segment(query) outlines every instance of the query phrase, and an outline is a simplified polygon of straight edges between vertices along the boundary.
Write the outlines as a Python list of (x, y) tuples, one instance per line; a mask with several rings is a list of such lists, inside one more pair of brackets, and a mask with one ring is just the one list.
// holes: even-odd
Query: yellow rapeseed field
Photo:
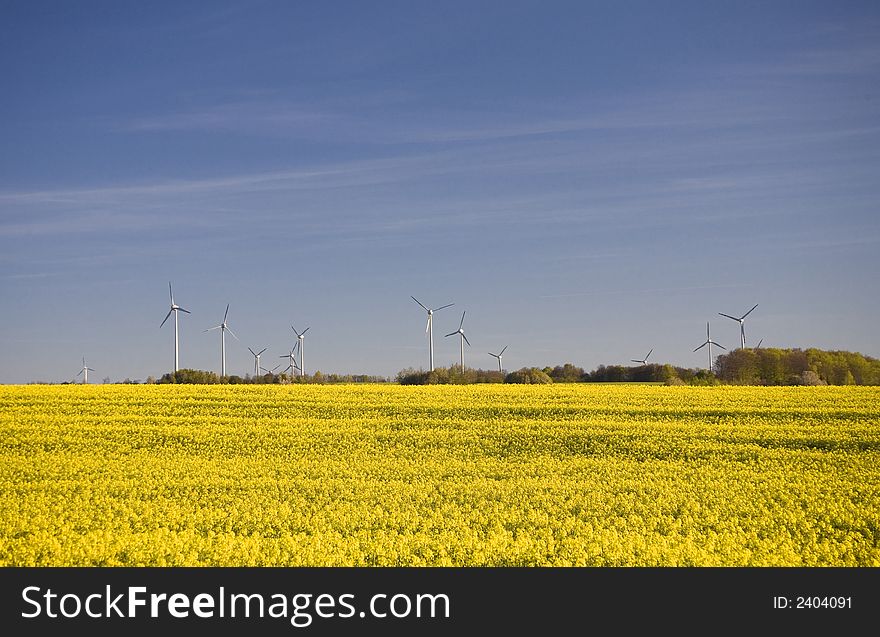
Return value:
[(0, 386), (0, 565), (817, 565), (880, 566), (880, 388), (804, 387), (778, 388), (544, 385), (540, 386), (486, 385), (464, 386)]

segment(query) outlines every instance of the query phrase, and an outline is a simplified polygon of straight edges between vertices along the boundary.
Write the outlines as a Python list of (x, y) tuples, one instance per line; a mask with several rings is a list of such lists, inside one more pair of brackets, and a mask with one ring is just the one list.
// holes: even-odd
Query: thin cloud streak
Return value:
[(546, 299), (554, 299), (610, 295), (619, 295), (645, 293), (666, 292), (671, 292), (725, 289), (745, 288), (752, 287), (750, 284), (724, 284), (704, 286), (692, 286), (662, 287), (635, 289), (608, 290), (602, 291), (588, 291), (546, 295), (541, 295), (537, 298)]

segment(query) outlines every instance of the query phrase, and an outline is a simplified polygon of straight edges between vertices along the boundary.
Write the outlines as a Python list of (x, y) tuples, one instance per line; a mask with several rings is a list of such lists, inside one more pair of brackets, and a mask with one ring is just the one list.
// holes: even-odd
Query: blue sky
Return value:
[(740, 314), (760, 303), (746, 324), (748, 340), (769, 346), (849, 349), (879, 357), (880, 275), (880, 10), (875, 2), (449, 2), (252, 2), (5, 2), (0, 9), (0, 137), (0, 348), (0, 383), (70, 380), (87, 357), (93, 379), (159, 376), (173, 365), (173, 329), (158, 327), (168, 309), (167, 281), (174, 281), (176, 301), (193, 313), (181, 317), (181, 366), (219, 370), (219, 336), (202, 330), (219, 323), (229, 302), (229, 324), (242, 341), (227, 341), (228, 371), (243, 374), (254, 368), (248, 345), (276, 361), (295, 343), (291, 326), (312, 328), (306, 338), (307, 371), (392, 375), (402, 368), (428, 366), (423, 312), (409, 296), (432, 306), (455, 302), (435, 318), (436, 363), (457, 361), (457, 341), (444, 338), (467, 309), (468, 365), (493, 368), (489, 353), (507, 345), (505, 368), (573, 362), (586, 368), (638, 359), (653, 347), (653, 361), (704, 367), (705, 322), (711, 319), (713, 339), (730, 348), (738, 344), (738, 325), (716, 313)]

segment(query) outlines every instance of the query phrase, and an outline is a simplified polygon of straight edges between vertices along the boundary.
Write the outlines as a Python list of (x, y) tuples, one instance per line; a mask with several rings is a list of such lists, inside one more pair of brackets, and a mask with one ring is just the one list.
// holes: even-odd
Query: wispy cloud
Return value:
[(32, 273), (27, 273), (5, 274), (0, 275), (0, 279), (3, 279), (11, 281), (23, 281), (43, 279), (59, 276), (60, 272), (34, 272)]
[(691, 286), (661, 287), (634, 289), (600, 290), (590, 291), (580, 291), (565, 293), (546, 295), (541, 295), (537, 298), (552, 299), (570, 298), (592, 296), (619, 295), (625, 295), (646, 293), (669, 292), (687, 292), (701, 290), (744, 288), (751, 287), (751, 284), (734, 283), (729, 284), (724, 284), (704, 286)]
[(851, 44), (845, 48), (827, 48), (797, 51), (778, 63), (768, 65), (762, 69), (763, 73), (775, 75), (808, 76), (849, 76), (875, 74), (880, 70), (880, 47), (873, 43)]
[(335, 120), (334, 115), (327, 111), (306, 110), (295, 104), (271, 101), (261, 102), (251, 101), (208, 106), (203, 109), (139, 117), (114, 125), (117, 131), (148, 132), (179, 131), (239, 131), (245, 133), (286, 133), (292, 130), (305, 133), (318, 125), (329, 125)]

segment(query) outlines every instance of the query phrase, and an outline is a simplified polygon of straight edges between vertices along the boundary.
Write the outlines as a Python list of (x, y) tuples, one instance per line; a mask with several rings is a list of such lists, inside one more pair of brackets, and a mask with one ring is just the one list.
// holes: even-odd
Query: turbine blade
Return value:
[(171, 315), (173, 312), (173, 310), (169, 310), (169, 311), (165, 318), (160, 325), (160, 329), (164, 325), (167, 320)]
[(743, 315), (742, 319), (743, 319), (749, 315), (756, 307), (757, 309), (758, 304), (755, 304), (747, 313)]
[(224, 316), (223, 322), (225, 323), (228, 316), (229, 306), (229, 304), (227, 304), (226, 310)]
[(736, 317), (722, 313), (719, 312), (718, 314), (725, 317), (729, 318), (736, 321), (739, 321), (740, 319)]
[(219, 329), (223, 326), (219, 325), (204, 330), (204, 332), (212, 331), (213, 330)]
[(309, 331), (310, 327), (307, 327), (302, 333), (303, 336), (305, 333)]
[(499, 356), (503, 355), (504, 351), (506, 350), (508, 346), (506, 344), (499, 354)]
[(84, 373), (85, 370), (83, 369), (81, 369), (80, 372), (77, 373), (76, 376), (77, 377)]
[(173, 300), (173, 296), (172, 285), (170, 281), (169, 282), (169, 292), (172, 306), (174, 304)]
[(763, 339), (760, 339), (755, 349), (759, 349), (760, 348), (763, 341)]
[(427, 320), (425, 332), (427, 333), (428, 332), (431, 325), (432, 320), (432, 316), (430, 313)]
[(651, 349), (648, 353), (645, 358), (645, 361), (649, 358), (653, 351), (653, 349)]
[(267, 348), (263, 348), (258, 354), (255, 355), (262, 355), (262, 353), (266, 351), (269, 348), (265, 347)]
[(715, 342), (711, 343), (718, 347), (725, 350), (728, 349), (723, 346)]
[(450, 307), (454, 305), (454, 303), (451, 303), (444, 305), (434, 309), (433, 311), (437, 311)]
[(293, 325), (291, 325), (291, 329), (298, 335), (296, 336), (300, 336), (299, 332), (296, 329)]
[(701, 349), (710, 343), (707, 341), (692, 351), (694, 351), (695, 352)]
[(457, 334), (460, 333), (456, 331), (451, 333), (445, 335), (445, 337), (449, 337)]
[(431, 311), (413, 296), (411, 296), (412, 299), (424, 309), (426, 310), (424, 311)]
[(494, 357), (498, 358), (499, 355), (493, 354), (495, 353), (488, 352), (489, 355)]
[(633, 359), (630, 359), (632, 363), (633, 362), (638, 363), (642, 363), (642, 361)]
[(461, 318), (460, 325), (459, 329), (461, 329), (463, 325), (463, 322), (465, 317), (466, 311), (464, 311)]
[(240, 340), (231, 329), (227, 326), (225, 329), (230, 332), (230, 333), (235, 339), (240, 341)]
[(468, 345), (468, 346), (472, 346), (471, 345), (465, 334), (462, 331), (461, 335), (464, 340)]
[(181, 307), (178, 307), (177, 309), (186, 313), (191, 313), (190, 311), (185, 309)]
[(256, 357), (257, 355), (250, 347), (246, 348)]

